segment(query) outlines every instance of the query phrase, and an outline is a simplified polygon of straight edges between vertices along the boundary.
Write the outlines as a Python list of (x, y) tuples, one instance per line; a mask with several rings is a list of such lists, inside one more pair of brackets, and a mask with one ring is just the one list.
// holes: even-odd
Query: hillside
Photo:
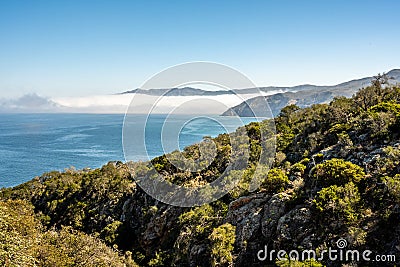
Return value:
[[(271, 90), (284, 90), (285, 92), (264, 97), (268, 102), (273, 115), (278, 115), (283, 107), (291, 104), (295, 104), (300, 107), (304, 108), (316, 104), (329, 103), (334, 97), (339, 96), (351, 97), (353, 95), (360, 89), (369, 85), (374, 79), (374, 77), (368, 77), (360, 79), (354, 80), (333, 86), (319, 86), (307, 85), (291, 87), (289, 88), (275, 87)], [(248, 100), (236, 106), (230, 108), (221, 115), (226, 116), (235, 116), (250, 117), (254, 116), (253, 112), (257, 114), (263, 114), (267, 117), (270, 113), (266, 111), (264, 105), (265, 101), (262, 96), (260, 96)], [(400, 69), (395, 69), (388, 72), (387, 75), (390, 84), (395, 84), (400, 83)], [(260, 89), (265, 91), (271, 87), (261, 88)]]
[[(235, 131), (237, 136), (246, 132), (249, 137), (249, 161), (230, 173), (231, 177), (238, 176), (240, 181), (235, 188), (219, 200), (199, 207), (185, 208), (167, 205), (150, 197), (134, 182), (137, 177), (152, 177), (151, 164), (169, 181), (186, 186), (197, 186), (214, 180), (224, 172), (231, 159), (239, 151), (232, 151), (233, 144), (226, 133), (213, 139), (217, 149), (216, 157), (205, 170), (191, 172), (179, 170), (169, 162), (165, 155), (148, 162), (129, 163), (111, 162), (99, 169), (47, 173), (17, 187), (1, 189), (0, 194), (0, 222), (14, 218), (10, 224), (26, 225), (16, 228), (0, 226), (0, 264), (23, 264), (22, 260), (28, 259), (40, 266), (74, 266), (84, 262), (72, 263), (74, 253), (81, 251), (80, 242), (63, 242), (61, 236), (71, 233), (91, 242), (87, 254), (99, 247), (94, 257), (103, 260), (99, 266), (125, 264), (129, 266), (239, 266), (362, 266), (391, 266), (400, 264), (400, 87), (384, 85), (384, 80), (378, 79), (370, 86), (358, 91), (353, 98), (338, 97), (328, 104), (319, 104), (304, 108), (293, 105), (285, 107), (276, 118), (259, 123), (252, 123)], [(262, 261), (257, 258), (258, 252), (268, 246), (268, 250), (314, 249), (321, 251), (330, 247), (336, 249), (336, 241), (345, 238), (348, 249), (371, 250), (372, 255), (396, 255), (394, 260), (386, 262), (368, 262), (334, 261), (324, 257), (321, 261), (290, 262), (283, 260)], [(271, 167), (257, 165), (267, 145), (276, 139), (276, 151)], [(27, 240), (39, 233), (40, 238), (26, 250), (26, 246), (17, 247), (8, 233), (10, 229)], [(185, 148), (183, 153), (188, 158), (200, 160), (198, 144)], [(262, 181), (260, 188), (249, 193), (249, 182), (254, 174)], [(21, 202), (32, 205), (34, 211), (15, 211)], [(269, 129), (273, 121), (277, 132), (268, 132), (268, 136), (260, 136), (261, 129)], [(52, 254), (57, 255), (52, 265), (47, 264)], [(39, 253), (45, 243), (47, 254)], [(14, 252), (11, 257), (8, 251), (11, 246)], [(14, 257), (23, 253), (24, 257)]]
[[(330, 86), (307, 85), (288, 86), (290, 87), (278, 86), (273, 86), (254, 88), (234, 89), (235, 93), (246, 94), (254, 94), (259, 93), (259, 91), (267, 93), (274, 92), (284, 92), (289, 94), (299, 92), (299, 94), (295, 94), (295, 97), (301, 97), (303, 94), (305, 98), (309, 98), (309, 94), (321, 92), (331, 92), (335, 96), (337, 95), (350, 97), (358, 90), (369, 85), (374, 78), (375, 77), (364, 77), (366, 78), (357, 79)], [(189, 87), (185, 87), (181, 88), (176, 88), (168, 89), (164, 88), (156, 89), (136, 89), (123, 92), (119, 94), (130, 94), (135, 93), (147, 95), (159, 96), (163, 95), (170, 96), (211, 96), (233, 94), (232, 91), (221, 90), (211, 91)], [(390, 77), (393, 82), (400, 82), (400, 69), (393, 69), (386, 74)]]

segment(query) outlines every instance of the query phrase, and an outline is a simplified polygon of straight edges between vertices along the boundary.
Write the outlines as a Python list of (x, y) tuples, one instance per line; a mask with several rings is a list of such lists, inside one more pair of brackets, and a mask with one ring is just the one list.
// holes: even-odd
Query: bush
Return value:
[(35, 266), (35, 250), (40, 241), (40, 226), (33, 216), (33, 207), (26, 202), (21, 200), (17, 200), (13, 201), (9, 200), (0, 202), (0, 266)]
[(400, 171), (400, 149), (397, 147), (388, 146), (384, 148), (383, 147), (384, 156), (380, 157), (377, 161), (377, 165), (379, 169), (380, 174), (384, 176), (393, 176), (399, 173)]
[(181, 225), (185, 225), (186, 227), (190, 228), (191, 232), (193, 238), (203, 237), (207, 237), (207, 236), (211, 231), (214, 225), (222, 219), (223, 215), (226, 211), (227, 207), (226, 206), (222, 207), (216, 207), (215, 209), (209, 204), (205, 204), (205, 205), (191, 209), (191, 210), (180, 215), (179, 218)]
[(276, 261), (276, 265), (280, 267), (323, 267), (324, 265), (313, 259), (305, 260), (306, 261), (291, 260), (285, 259), (283, 260), (278, 260)]
[(99, 239), (68, 227), (63, 227), (60, 231), (52, 230), (44, 232), (44, 228), (37, 219), (35, 219), (32, 206), (26, 202), (21, 200), (9, 200), (7, 201), (0, 201), (0, 266), (7, 266), (102, 266), (106, 267), (115, 266), (133, 266), (137, 265), (129, 258), (120, 257), (118, 252), (107, 246)]
[(357, 183), (365, 176), (363, 169), (359, 166), (350, 162), (346, 161), (342, 159), (331, 159), (317, 165), (312, 172), (312, 176), (315, 180), (319, 181), (321, 185), (325, 187), (332, 185), (343, 185), (350, 182)]
[(400, 174), (396, 174), (393, 178), (391, 177), (387, 177), (383, 178), (383, 181), (385, 185), (385, 189), (386, 189), (390, 197), (396, 202), (400, 204)]
[(341, 131), (346, 130), (350, 128), (349, 121), (353, 114), (357, 113), (357, 106), (355, 106), (353, 100), (342, 96), (340, 97), (335, 97), (329, 105), (328, 111), (327, 118), (332, 124), (336, 124), (336, 125), (340, 124)]
[(38, 250), (38, 260), (41, 266), (83, 266), (102, 266), (106, 267), (115, 266), (124, 266), (124, 261), (118, 254), (118, 252), (107, 246), (100, 240), (96, 238), (78, 231), (74, 230), (70, 227), (63, 227), (59, 232), (51, 230), (44, 234), (42, 244)]
[(295, 137), (295, 135), (293, 131), (289, 126), (285, 125), (277, 125), (277, 129), (278, 133), (277, 138), (277, 150), (280, 151), (284, 151), (293, 141)]
[(117, 243), (116, 241), (119, 235), (120, 229), (123, 223), (117, 220), (109, 224), (103, 229), (101, 233), (103, 237), (104, 240), (109, 244), (113, 244)]
[(288, 184), (289, 184), (289, 180), (288, 177), (285, 172), (280, 169), (276, 168), (272, 168), (268, 173), (266, 178), (261, 185), (262, 188), (267, 190), (270, 193), (278, 193), (284, 191)]
[(166, 262), (168, 259), (168, 254), (164, 252), (160, 251), (158, 252), (156, 252), (155, 257), (150, 260), (148, 264), (148, 266), (154, 267), (159, 266), (166, 266)]
[(261, 135), (260, 124), (257, 122), (252, 122), (245, 126), (245, 127), (249, 138), (253, 140), (259, 140), (261, 139)]
[(367, 87), (363, 88), (357, 92), (353, 98), (356, 105), (360, 108), (365, 111), (372, 106), (376, 105), (384, 100), (384, 96), (388, 94), (392, 89), (390, 86), (385, 88), (383, 85), (388, 85), (388, 77), (385, 73), (384, 75), (378, 74), (378, 76), (375, 76), (373, 80), (371, 81), (371, 85)]
[(371, 137), (376, 138), (379, 140), (386, 140), (390, 139), (393, 135), (397, 135), (400, 129), (400, 104), (393, 103), (389, 102), (383, 102), (369, 108), (360, 118), (360, 124), (364, 130), (370, 133)]
[(352, 127), (349, 124), (339, 123), (334, 125), (328, 130), (328, 132), (326, 133), (331, 134), (337, 134), (342, 132), (346, 132)]
[(290, 171), (290, 173), (294, 175), (294, 174), (301, 173), (299, 174), (303, 175), (306, 169), (306, 166), (301, 163), (298, 162), (291, 166)]
[(396, 118), (400, 118), (400, 104), (387, 102), (383, 102), (374, 106), (369, 109), (372, 112), (389, 112), (394, 114)]
[(385, 112), (368, 112), (365, 118), (363, 118), (363, 122), (362, 123), (369, 132), (372, 135), (370, 136), (379, 140), (386, 140), (390, 137), (395, 125), (397, 120), (395, 116), (393, 114)]
[(334, 185), (324, 188), (318, 192), (317, 197), (313, 201), (316, 207), (317, 211), (330, 220), (340, 220), (345, 219), (345, 223), (352, 223), (356, 221), (359, 213), (358, 210), (361, 198), (357, 188), (351, 181), (343, 186)]
[(215, 228), (209, 236), (209, 239), (211, 243), (211, 252), (212, 266), (227, 266), (233, 262), (232, 252), (234, 247), (233, 247), (235, 240), (235, 232), (236, 228), (228, 223), (226, 223), (216, 228)]

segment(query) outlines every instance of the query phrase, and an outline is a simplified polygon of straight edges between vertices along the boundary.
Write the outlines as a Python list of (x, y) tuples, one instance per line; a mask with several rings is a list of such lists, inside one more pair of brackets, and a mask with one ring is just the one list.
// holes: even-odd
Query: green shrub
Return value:
[(161, 266), (166, 266), (166, 262), (168, 259), (168, 254), (165, 252), (160, 251), (155, 253), (155, 257), (150, 260), (148, 264), (148, 266), (152, 267)]
[(278, 151), (284, 151), (293, 141), (295, 137), (294, 131), (289, 126), (285, 125), (280, 125), (279, 128), (277, 124), (277, 148)]
[(365, 175), (363, 169), (359, 166), (350, 162), (346, 161), (342, 159), (331, 159), (317, 165), (312, 172), (312, 176), (315, 180), (319, 181), (321, 185), (325, 187), (332, 185), (343, 185), (349, 182), (358, 183)]
[(267, 176), (261, 185), (261, 188), (265, 189), (270, 193), (278, 193), (284, 191), (288, 184), (289, 184), (289, 180), (288, 177), (285, 172), (280, 169), (276, 168), (272, 168), (274, 169), (269, 170)]
[(344, 124), (346, 123), (340, 124), (341, 123), (333, 125), (330, 129), (329, 129), (327, 133), (332, 133), (337, 134), (339, 133), (348, 131), (351, 127), (349, 124)]
[(233, 262), (232, 252), (234, 248), (235, 236), (235, 232), (236, 228), (229, 223), (225, 223), (225, 224), (213, 229), (212, 233), (208, 237), (211, 243), (211, 262), (212, 266), (227, 266)]
[(389, 102), (383, 102), (369, 108), (365, 114), (360, 118), (360, 124), (362, 128), (366, 130), (370, 133), (371, 137), (376, 138), (379, 140), (388, 140), (394, 134), (398, 134), (400, 127), (400, 104), (393, 103)]
[(282, 260), (278, 260), (275, 262), (277, 266), (282, 267), (324, 267), (324, 265), (314, 259), (311, 259), (303, 261), (293, 260), (284, 259)]
[(230, 183), (235, 180), (238, 181), (238, 182), (232, 190), (230, 190), (228, 194), (234, 199), (236, 199), (244, 195), (248, 194), (249, 186), (250, 183), (253, 178), (254, 175), (258, 175), (256, 173), (256, 168), (257, 167), (253, 166), (244, 170), (234, 170), (230, 171), (228, 177), (227, 175), (226, 180)]
[(396, 202), (400, 204), (400, 174), (397, 174), (393, 177), (387, 177), (383, 178), (383, 181), (385, 185), (385, 189), (386, 189), (390, 197)]
[(300, 175), (303, 175), (306, 169), (306, 166), (301, 163), (298, 162), (298, 163), (293, 164), (290, 169), (291, 174), (300, 173), (302, 174)]
[(245, 126), (246, 128), (247, 134), (250, 139), (255, 140), (259, 140), (261, 139), (261, 135), (260, 124), (257, 122), (252, 122)]
[(370, 112), (368, 113), (367, 113), (365, 119), (364, 117), (362, 123), (366, 129), (370, 132), (371, 136), (371, 137), (375, 138), (379, 140), (388, 140), (391, 135), (393, 128), (396, 124), (397, 119), (395, 118), (393, 114), (385, 112)]
[(398, 166), (399, 168), (400, 162), (400, 149), (396, 147), (388, 146), (384, 148), (383, 149), (383, 153), (384, 151), (385, 155), (377, 160), (377, 166), (378, 164), (380, 174), (388, 176), (392, 176), (396, 175), (399, 171)]
[(104, 240), (109, 244), (114, 244), (116, 241), (119, 235), (119, 230), (123, 223), (117, 220), (109, 224), (103, 229), (101, 233), (103, 237)]
[(31, 205), (24, 201), (20, 200), (10, 201), (0, 201), (0, 266), (35, 266), (35, 251), (40, 241), (40, 226), (33, 216), (33, 209)]
[(10, 200), (6, 201), (0, 201), (0, 266), (84, 266), (102, 266), (106, 267), (117, 266), (124, 266), (129, 263), (129, 266), (135, 266), (135, 263), (129, 258), (120, 257), (118, 252), (107, 246), (99, 239), (68, 227), (63, 227), (58, 231), (54, 230), (44, 231), (44, 227), (40, 223), (34, 216), (33, 207), (25, 201), (19, 200)]
[(400, 118), (400, 104), (387, 102), (382, 102), (370, 108), (369, 111), (374, 112), (389, 112), (393, 113), (396, 117), (396, 118)]
[(324, 188), (318, 192), (317, 197), (312, 201), (315, 205), (318, 212), (322, 214), (325, 219), (327, 218), (330, 220), (343, 220), (347, 223), (352, 223), (356, 221), (359, 214), (358, 209), (360, 205), (361, 198), (357, 188), (351, 181), (343, 186), (334, 185)]
[(75, 230), (70, 227), (64, 227), (59, 231), (50, 230), (44, 234), (42, 243), (38, 250), (38, 256), (39, 266), (80, 266), (84, 267), (97, 266), (109, 267), (114, 266), (119, 266), (123, 267), (125, 260), (118, 255), (118, 252), (107, 246), (99, 239)]
[(209, 204), (205, 204), (205, 205), (191, 209), (190, 211), (183, 213), (179, 216), (179, 222), (189, 228), (193, 238), (198, 237), (206, 237), (211, 231), (214, 225), (222, 219), (223, 215), (226, 211), (227, 207), (220, 207), (215, 209)]
[(347, 132), (342, 132), (337, 134), (338, 142), (340, 144), (346, 147), (350, 147), (353, 146), (353, 142)]

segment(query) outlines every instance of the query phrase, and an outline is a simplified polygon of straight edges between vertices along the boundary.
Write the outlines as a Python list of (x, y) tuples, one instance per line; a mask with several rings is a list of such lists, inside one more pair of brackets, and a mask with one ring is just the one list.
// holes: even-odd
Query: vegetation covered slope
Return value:
[[(395, 262), (381, 262), (379, 266), (400, 264), (400, 139), (400, 87), (385, 84), (385, 76), (378, 76), (372, 85), (361, 90), (351, 99), (338, 97), (328, 104), (321, 104), (302, 109), (293, 105), (285, 107), (275, 119), (277, 148), (272, 168), (254, 172), (263, 147), (259, 129), (271, 122), (252, 123), (244, 127), (250, 138), (250, 160), (244, 168), (231, 173), (241, 177), (240, 183), (224, 197), (212, 203), (194, 208), (184, 208), (166, 205), (148, 196), (135, 182), (134, 178), (149, 175), (149, 162), (127, 164), (112, 162), (99, 169), (87, 171), (70, 170), (63, 173), (55, 172), (47, 173), (19, 186), (1, 190), (0, 220), (14, 220), (0, 225), (0, 262), (11, 265), (67, 266), (81, 266), (73, 255), (82, 249), (81, 242), (66, 242), (66, 235), (87, 240), (86, 250), (96, 254), (95, 258), (105, 260), (91, 265), (101, 265), (111, 259), (115, 266), (120, 262), (133, 265), (132, 259), (141, 266), (263, 266), (268, 265), (290, 266), (284, 261), (260, 262), (256, 253), (267, 245), (270, 250), (315, 249), (319, 251), (334, 246), (339, 238), (347, 239), (349, 249), (370, 250), (375, 254), (397, 255)], [(169, 163), (165, 155), (152, 160), (152, 165), (170, 181), (187, 186), (197, 186), (213, 180), (221, 174), (228, 165), (232, 147), (227, 134), (213, 139), (217, 148), (217, 156), (207, 169), (196, 172), (181, 171)], [(355, 266), (378, 266), (374, 262), (349, 262), (324, 259), (319, 263), (315, 261), (297, 262), (295, 266), (340, 266), (344, 264)], [(261, 187), (254, 192), (248, 192), (248, 182), (254, 173), (263, 180)], [(198, 145), (185, 148), (185, 157), (199, 159)], [(9, 236), (20, 236), (25, 244), (17, 243)], [(31, 204), (35, 213), (28, 209)], [(92, 259), (81, 259), (86, 262)]]
[(124, 258), (114, 249), (109, 247), (98, 238), (76, 230), (68, 226), (63, 226), (59, 229), (52, 228), (45, 230), (43, 226), (34, 214), (32, 205), (23, 200), (6, 200), (0, 202), (0, 264), (3, 266), (105, 266), (137, 266), (131, 258), (129, 252)]

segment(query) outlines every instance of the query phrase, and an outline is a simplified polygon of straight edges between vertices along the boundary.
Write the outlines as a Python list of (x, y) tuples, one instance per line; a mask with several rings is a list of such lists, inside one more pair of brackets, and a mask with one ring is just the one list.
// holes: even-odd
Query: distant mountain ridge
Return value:
[[(290, 104), (295, 104), (300, 107), (307, 107), (314, 104), (327, 103), (337, 96), (341, 96), (350, 97), (360, 89), (369, 85), (374, 78), (375, 77), (365, 77), (367, 78), (358, 79), (331, 86), (326, 86), (304, 85), (286, 88), (278, 87), (272, 87), (275, 88), (287, 89), (287, 92), (275, 94), (270, 96), (259, 96), (248, 100), (236, 106), (230, 108), (221, 115), (226, 116), (231, 116), (252, 117), (255, 113), (260, 116), (265, 116), (267, 117), (271, 115), (265, 106), (265, 100), (267, 101), (274, 116), (278, 115), (282, 108)], [(386, 73), (389, 78), (389, 83), (392, 84), (400, 83), (400, 69), (394, 69)], [(266, 88), (260, 88), (263, 92)]]
[[(338, 94), (347, 96), (351, 96), (355, 91), (360, 89), (363, 87), (368, 86), (374, 77), (372, 76), (359, 79), (355, 79), (350, 81), (330, 86), (323, 86), (307, 84), (288, 87), (280, 86), (271, 86), (254, 88), (234, 89), (235, 93), (246, 94), (252, 94), (262, 92), (268, 93), (276, 91), (281, 91), (283, 94), (292, 92), (309, 91), (311, 90), (320, 92), (323, 91), (337, 91)], [(171, 88), (149, 89), (140, 89), (140, 88), (123, 92), (118, 94), (130, 94), (134, 93), (157, 96), (165, 95), (166, 96), (210, 96), (235, 94), (231, 91), (223, 90), (212, 91), (189, 87), (185, 87), (181, 88)], [(386, 74), (394, 79), (395, 81), (400, 82), (400, 69), (393, 69)]]
[(155, 96), (159, 96), (163, 95), (168, 96), (195, 96), (208, 95), (212, 96), (215, 95), (219, 95), (232, 94), (232, 92), (228, 91), (221, 90), (215, 91), (209, 91), (196, 88), (189, 87), (186, 87), (182, 88), (160, 89), (136, 89), (128, 91), (126, 91), (120, 94), (129, 94), (133, 93), (149, 95)]

